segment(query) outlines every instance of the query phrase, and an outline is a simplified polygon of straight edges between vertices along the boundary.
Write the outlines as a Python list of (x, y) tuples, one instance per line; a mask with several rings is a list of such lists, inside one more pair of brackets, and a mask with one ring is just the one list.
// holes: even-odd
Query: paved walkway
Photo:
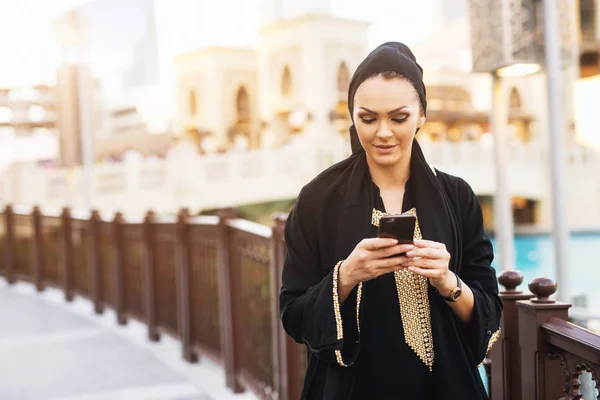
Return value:
[(219, 366), (204, 360), (197, 364), (189, 364), (182, 360), (178, 342), (164, 335), (158, 344), (147, 341), (145, 326), (132, 320), (124, 327), (116, 325), (114, 312), (108, 311), (102, 316), (94, 315), (91, 303), (78, 298), (72, 303), (65, 303), (61, 291), (49, 289), (38, 295), (32, 285), (20, 283), (10, 287), (0, 278), (0, 400), (255, 400), (251, 394), (233, 395), (225, 388), (223, 371)]

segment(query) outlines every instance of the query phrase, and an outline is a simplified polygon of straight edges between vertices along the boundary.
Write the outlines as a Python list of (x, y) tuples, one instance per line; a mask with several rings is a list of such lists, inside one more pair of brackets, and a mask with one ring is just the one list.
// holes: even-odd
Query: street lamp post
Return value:
[(506, 111), (507, 109), (506, 96), (504, 96), (501, 77), (497, 73), (493, 73), (493, 95), (491, 119), (491, 127), (494, 143), (495, 181), (496, 185), (494, 201), (494, 217), (495, 215), (494, 227), (495, 235), (500, 248), (500, 254), (501, 270), (506, 270), (513, 269), (515, 261), (514, 246), (514, 235), (512, 205), (512, 198), (510, 193), (508, 167), (508, 146), (506, 134), (507, 131), (506, 126), (508, 118)]
[(561, 92), (561, 64), (560, 47), (558, 28), (558, 10), (556, 0), (544, 0), (544, 30), (546, 66), (547, 74), (548, 92), (549, 130), (551, 180), (552, 206), (553, 222), (554, 226), (553, 233), (555, 257), (555, 272), (557, 281), (561, 283), (558, 293), (559, 300), (568, 301), (568, 276), (567, 272), (568, 258), (568, 227), (565, 212), (566, 208), (565, 179), (564, 129), (565, 125), (560, 105)]

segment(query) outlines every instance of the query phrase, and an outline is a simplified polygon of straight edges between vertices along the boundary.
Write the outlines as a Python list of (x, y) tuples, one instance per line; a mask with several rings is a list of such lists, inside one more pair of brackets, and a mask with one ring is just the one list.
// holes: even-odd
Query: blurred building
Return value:
[[(57, 68), (56, 90), (57, 108), (57, 124), (60, 142), (60, 156), (59, 160), (61, 166), (70, 167), (82, 164), (81, 122), (83, 117), (87, 119), (91, 133), (96, 131), (100, 122), (99, 110), (96, 106), (97, 102), (94, 97), (94, 82), (91, 77), (89, 69), (85, 66), (71, 63), (64, 63)], [(81, 85), (85, 83), (85, 88), (82, 89)], [(83, 107), (87, 109), (83, 112)]]
[(579, 43), (580, 55), (579, 53), (580, 73), (582, 78), (596, 75), (600, 75), (600, 0), (578, 0), (579, 6), (579, 24), (580, 28)]
[(216, 151), (218, 147), (227, 148), (234, 146), (236, 142), (249, 148), (256, 147), (258, 142), (258, 69), (258, 54), (256, 50), (221, 47), (209, 47), (179, 56), (176, 60), (178, 83), (178, 97), (177, 128), (207, 153)]
[(54, 87), (43, 85), (31, 86), (33, 87), (0, 88), (0, 171), (14, 163), (32, 161), (38, 161), (55, 162), (58, 156), (57, 119), (57, 101)]
[(309, 1), (305, 2), (270, 0), (262, 2), (260, 44), (257, 49), (244, 49), (208, 47), (182, 55), (176, 59), (178, 104), (176, 130), (194, 139), (203, 151), (236, 148), (265, 148), (278, 147), (300, 140), (319, 142), (335, 141), (346, 137), (331, 130), (332, 122), (339, 121), (346, 131), (349, 122), (346, 100), (350, 74), (367, 52), (367, 23), (334, 17), (330, 12), (330, 1)]
[(11, 134), (18, 136), (30, 135), (39, 132), (47, 132), (56, 133), (56, 127), (57, 121), (55, 87), (38, 85), (33, 87), (5, 88), (0, 89), (0, 129), (2, 136)]
[[(462, 149), (469, 143), (478, 144), (481, 153), (492, 147), (494, 141), (490, 131), (490, 112), (492, 105), (492, 84), (490, 75), (472, 73), (471, 38), (467, 1), (446, 2), (440, 0), (438, 6), (438, 30), (413, 47), (417, 57), (425, 67), (425, 77), (428, 93), (428, 107), (427, 122), (418, 135), (425, 148), (431, 147), (430, 158), (436, 160), (437, 143), (446, 143)], [(509, 157), (510, 181), (509, 185), (513, 199), (513, 215), (517, 226), (550, 226), (550, 207), (547, 84), (544, 72), (529, 76), (502, 78), (503, 96), (506, 100), (504, 111), (508, 118), (507, 130), (510, 152)], [(593, 69), (588, 62), (590, 52), (598, 52), (598, 41), (583, 30), (598, 32), (597, 23), (591, 29), (592, 21), (598, 21), (598, 1), (581, 0), (581, 9), (576, 8), (576, 2), (561, 0), (561, 21), (560, 32), (562, 44), (571, 51), (563, 56), (563, 104), (565, 141), (567, 158), (569, 191), (568, 196), (569, 208), (568, 213), (570, 225), (574, 228), (600, 227), (600, 181), (593, 170), (599, 165), (596, 150), (577, 142), (575, 135), (575, 88), (580, 75), (591, 74)], [(487, 175), (488, 179), (493, 176), (493, 169), (487, 172), (485, 160), (473, 165), (478, 170), (470, 170), (460, 166), (470, 164), (463, 154), (452, 161), (447, 159), (439, 166), (464, 177), (472, 184), (481, 201), (487, 228), (493, 228), (493, 186), (484, 184), (479, 178)]]
[[(64, 96), (73, 95), (71, 100), (65, 99), (63, 103), (75, 106), (84, 96), (94, 120), (92, 126), (93, 145), (96, 158), (124, 152), (133, 147), (139, 147), (139, 152), (151, 154), (163, 151), (171, 136), (168, 112), (155, 103), (154, 99), (160, 99), (161, 92), (154, 1), (142, 0), (130, 0), (123, 2), (107, 0), (92, 0), (69, 11), (55, 20), (56, 37), (62, 47), (64, 64), (59, 73), (57, 87)], [(79, 125), (78, 117), (70, 114), (77, 109), (64, 106), (68, 129)], [(80, 70), (88, 76), (90, 82), (82, 88), (78, 86), (74, 74)], [(69, 142), (77, 146), (78, 138), (72, 137)]]
[[(205, 152), (235, 148), (242, 138), (247, 148), (268, 148), (309, 142), (313, 148), (349, 148), (347, 131), (350, 123), (347, 107), (347, 89), (352, 72), (367, 53), (368, 23), (333, 17), (329, 1), (300, 2), (281, 0), (262, 1), (260, 44), (256, 49), (206, 48), (182, 55), (176, 59), (178, 103), (176, 130), (186, 134)], [(419, 133), (419, 139), (433, 165), (447, 172), (464, 177), (473, 187), (482, 202), (486, 227), (493, 228), (494, 165), (493, 142), (490, 126), (492, 84), (490, 75), (472, 73), (471, 38), (467, 0), (449, 1), (438, 0), (433, 8), (435, 27), (429, 36), (412, 47), (424, 69), (428, 95), (427, 122)], [(550, 196), (548, 154), (548, 118), (545, 74), (541, 73), (533, 76), (503, 79), (504, 110), (508, 118), (506, 129), (510, 145), (510, 175), (514, 220), (520, 226), (550, 226)], [(570, 189), (570, 220), (572, 227), (600, 226), (600, 182), (592, 171), (598, 160), (593, 150), (576, 142), (574, 132), (574, 109), (575, 83), (583, 71), (591, 72), (589, 52), (597, 51), (597, 36), (598, 30), (598, 4), (581, 0), (581, 9), (568, 0), (561, 1), (561, 38), (569, 50), (564, 59), (564, 86), (565, 140), (568, 146)], [(529, 29), (524, 21), (522, 29)]]

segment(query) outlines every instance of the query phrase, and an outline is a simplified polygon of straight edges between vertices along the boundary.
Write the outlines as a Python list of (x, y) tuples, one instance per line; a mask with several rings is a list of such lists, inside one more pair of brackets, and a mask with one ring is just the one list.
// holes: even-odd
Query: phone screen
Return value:
[(383, 238), (392, 238), (398, 240), (399, 244), (412, 244), (413, 242), (416, 222), (416, 218), (414, 215), (404, 214), (398, 214), (396, 215), (386, 215), (380, 218), (379, 226), (378, 237)]

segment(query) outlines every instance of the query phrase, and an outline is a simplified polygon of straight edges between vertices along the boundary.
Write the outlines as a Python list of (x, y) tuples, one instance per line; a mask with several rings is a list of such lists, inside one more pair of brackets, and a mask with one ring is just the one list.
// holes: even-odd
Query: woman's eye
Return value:
[(397, 123), (401, 123), (407, 120), (408, 118), (408, 116), (401, 118), (392, 118), (393, 122)]
[(376, 120), (374, 119), (365, 118), (361, 117), (362, 122), (367, 123), (365, 124), (370, 124), (374, 122)]

